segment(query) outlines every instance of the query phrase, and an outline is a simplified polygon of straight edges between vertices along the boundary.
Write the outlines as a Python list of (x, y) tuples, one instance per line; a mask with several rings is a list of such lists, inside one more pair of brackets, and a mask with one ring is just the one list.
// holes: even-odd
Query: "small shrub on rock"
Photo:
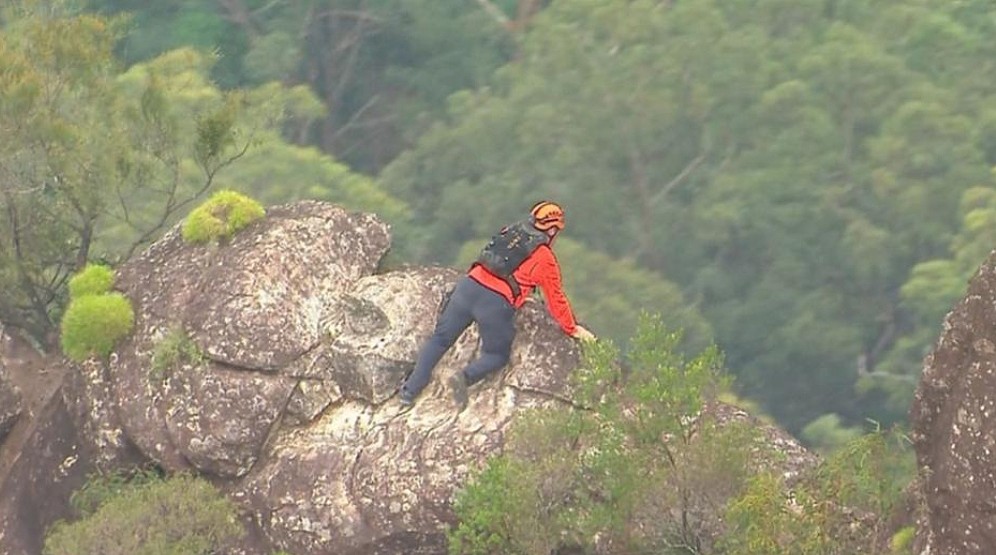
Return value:
[(112, 492), (98, 507), (78, 521), (56, 523), (45, 537), (44, 555), (164, 555), (187, 554), (195, 555), (215, 553), (227, 543), (241, 536), (244, 532), (238, 522), (235, 505), (205, 480), (187, 475), (179, 475), (164, 479), (145, 480), (116, 489), (106, 490)]
[(912, 552), (912, 547), (915, 536), (915, 528), (912, 526), (908, 526), (901, 529), (892, 536), (890, 543), (891, 555), (910, 555)]
[(151, 360), (152, 376), (158, 379), (163, 378), (168, 370), (187, 364), (198, 365), (204, 358), (204, 354), (196, 344), (182, 328), (177, 327), (171, 329), (164, 337), (157, 342), (153, 349)]
[(105, 474), (98, 473), (90, 475), (82, 487), (71, 494), (70, 503), (73, 509), (81, 519), (90, 516), (108, 501), (130, 489), (147, 485), (162, 480), (164, 476), (158, 469), (152, 467)]
[(184, 240), (190, 243), (202, 244), (229, 238), (237, 231), (247, 226), (265, 215), (265, 210), (259, 202), (236, 192), (228, 190), (223, 190), (215, 194), (204, 203), (189, 214), (182, 227), (181, 233)]
[(70, 279), (69, 284), (69, 288), (70, 298), (74, 299), (79, 298), (85, 295), (97, 294), (101, 294), (110, 292), (114, 284), (115, 277), (112, 269), (106, 266), (98, 264), (88, 264), (85, 268)]
[(71, 359), (80, 362), (92, 356), (105, 357), (111, 353), (116, 342), (130, 333), (134, 323), (134, 313), (130, 301), (121, 293), (107, 293), (96, 295), (84, 295), (71, 301), (62, 319), (61, 326), (61, 343), (63, 352)]

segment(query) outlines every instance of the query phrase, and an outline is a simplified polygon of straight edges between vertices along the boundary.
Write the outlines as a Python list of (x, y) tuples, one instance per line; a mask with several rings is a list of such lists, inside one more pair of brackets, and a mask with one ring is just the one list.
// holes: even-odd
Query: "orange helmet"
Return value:
[(530, 212), (533, 224), (537, 229), (545, 231), (551, 228), (563, 229), (565, 225), (565, 218), (563, 209), (558, 204), (548, 201), (541, 201), (533, 206)]

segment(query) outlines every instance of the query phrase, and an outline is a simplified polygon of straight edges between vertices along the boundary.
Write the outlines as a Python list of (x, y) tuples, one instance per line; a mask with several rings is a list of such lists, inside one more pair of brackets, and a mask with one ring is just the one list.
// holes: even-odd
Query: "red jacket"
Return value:
[(541, 288), (546, 299), (548, 310), (566, 334), (571, 335), (576, 331), (576, 321), (569, 302), (563, 291), (560, 267), (552, 250), (548, 245), (541, 245), (512, 273), (522, 290), (518, 298), (514, 298), (510, 286), (501, 278), (493, 274), (480, 265), (474, 265), (468, 273), (470, 277), (484, 286), (502, 295), (517, 309), (521, 307), (536, 286)]

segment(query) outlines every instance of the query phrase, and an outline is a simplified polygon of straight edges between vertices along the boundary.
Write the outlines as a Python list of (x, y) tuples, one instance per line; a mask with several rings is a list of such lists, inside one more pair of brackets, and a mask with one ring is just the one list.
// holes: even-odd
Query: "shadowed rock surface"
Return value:
[(932, 555), (990, 555), (996, 552), (996, 406), (996, 258), (991, 254), (970, 282), (967, 294), (945, 318), (941, 335), (933, 351), (925, 360), (924, 371), (911, 409), (912, 435), (920, 469), (921, 497), (926, 507), (919, 527), (919, 543), (923, 546), (920, 552)]
[[(45, 492), (48, 485), (35, 469), (72, 460), (70, 483), (77, 487), (89, 469), (112, 470), (150, 461), (169, 471), (194, 470), (215, 482), (244, 509), (253, 540), (227, 553), (267, 553), (282, 548), (296, 555), (445, 553), (445, 527), (453, 521), (452, 498), (469, 474), (503, 446), (506, 431), (518, 412), (530, 407), (568, 402), (567, 382), (580, 360), (576, 342), (563, 335), (539, 302), (530, 302), (517, 314), (517, 335), (508, 367), (471, 389), (469, 406), (458, 414), (443, 383), (477, 355), (478, 337), (473, 325), (442, 360), (431, 382), (411, 412), (399, 414), (395, 390), (413, 366), (418, 347), (431, 332), (442, 297), (460, 274), (450, 269), (423, 266), (379, 272), (379, 263), (391, 244), (388, 227), (376, 217), (313, 201), (271, 208), (265, 217), (220, 246), (185, 245), (176, 229), (119, 269), (116, 287), (133, 301), (136, 328), (107, 361), (72, 365), (58, 397), (52, 401), (47, 429), (64, 431), (61, 436), (39, 436), (17, 464), (19, 490), (3, 482), (4, 499), (24, 499), (27, 491)], [(28, 501), (8, 501), (0, 515), (17, 515), (0, 530), (0, 552), (28, 544), (12, 536), (40, 532), (57, 517)], [(788, 478), (812, 462), (806, 452), (785, 434), (772, 433), (772, 441), (786, 443)], [(54, 506), (64, 507), (70, 490), (64, 487), (50, 497)], [(724, 415), (732, 421), (747, 418), (747, 414), (730, 408)], [(60, 447), (45, 458), (43, 441)], [(24, 553), (38, 553), (37, 537)]]

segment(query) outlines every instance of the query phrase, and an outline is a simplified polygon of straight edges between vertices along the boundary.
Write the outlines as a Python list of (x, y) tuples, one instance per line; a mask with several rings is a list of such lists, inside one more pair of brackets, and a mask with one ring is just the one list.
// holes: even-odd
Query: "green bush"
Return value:
[(521, 488), (509, 487), (518, 484), (525, 484), (526, 480), (517, 480), (513, 474), (513, 463), (510, 458), (493, 458), (476, 478), (471, 486), (460, 492), (455, 501), (454, 509), (461, 518), (460, 523), (448, 533), (449, 553), (456, 555), (468, 554), (483, 555), (515, 552), (511, 538), (514, 532), (514, 523), (509, 522), (508, 515), (516, 514), (516, 510), (527, 502)]
[(118, 472), (107, 474), (96, 474), (89, 476), (85, 484), (71, 495), (70, 502), (72, 507), (81, 518), (90, 516), (98, 510), (103, 504), (130, 489), (162, 480), (162, 475), (156, 469), (144, 468), (128, 472)]
[(882, 553), (874, 547), (888, 524), (887, 520), (915, 471), (915, 463), (902, 435), (896, 432), (877, 431), (852, 440), (840, 448), (792, 488), (793, 507), (788, 504), (788, 489), (779, 477), (769, 474), (754, 478), (744, 494), (733, 500), (727, 507), (726, 516), (729, 527), (721, 545), (726, 555), (753, 555), (757, 553), (803, 553), (815, 555), (849, 555), (855, 553)]
[(609, 339), (586, 345), (584, 365), (575, 372), (574, 404), (587, 410), (561, 406), (525, 413), (514, 422), (501, 455), (495, 458), (456, 495), (454, 506), (458, 524), (448, 532), (450, 555), (484, 555), (569, 552), (753, 555), (787, 553), (814, 555), (873, 554), (887, 519), (916, 468), (900, 437), (880, 432), (853, 439), (792, 485), (792, 492), (775, 469), (786, 456), (749, 422), (718, 422), (704, 406), (727, 388), (719, 351), (711, 347), (688, 359), (679, 352), (680, 334), (666, 330), (660, 319), (643, 317), (624, 360)]
[(908, 526), (901, 529), (892, 536), (890, 543), (890, 548), (893, 555), (906, 555), (912, 552), (912, 547), (915, 536), (915, 528), (912, 526)]
[(130, 333), (134, 323), (134, 314), (130, 301), (121, 293), (109, 293), (97, 295), (86, 295), (72, 300), (63, 316), (61, 324), (61, 343), (63, 352), (71, 359), (80, 362), (92, 356), (106, 357), (111, 353), (116, 342)]
[(514, 423), (501, 456), (491, 460), (483, 472), (456, 495), (455, 510), (459, 524), (447, 535), (451, 555), (493, 555), (509, 553), (550, 553), (566, 547), (583, 553), (614, 552), (667, 553), (668, 546), (706, 543), (720, 515), (713, 509), (742, 488), (755, 437), (753, 431), (739, 426), (715, 427), (703, 417), (696, 422), (688, 416), (698, 414), (705, 400), (722, 388), (725, 380), (718, 351), (711, 347), (690, 360), (677, 353), (682, 334), (666, 330), (660, 318), (643, 316), (627, 358), (629, 372), (621, 374), (618, 351), (609, 339), (585, 346), (585, 363), (575, 375), (574, 402), (591, 410), (558, 407), (526, 413)]
[(75, 299), (85, 295), (96, 294), (101, 294), (110, 292), (114, 284), (115, 277), (112, 269), (106, 266), (98, 264), (88, 264), (85, 268), (71, 278), (68, 285), (69, 287), (70, 298)]
[(45, 539), (44, 555), (204, 555), (217, 552), (225, 543), (237, 538), (244, 533), (238, 521), (235, 505), (205, 480), (186, 475), (179, 475), (163, 480), (154, 480), (128, 485), (112, 493), (94, 510), (76, 522), (59, 522), (50, 529)]
[(185, 241), (199, 244), (226, 239), (230, 237), (237, 231), (247, 226), (265, 215), (265, 210), (260, 203), (239, 193), (227, 189), (216, 193), (204, 203), (189, 214), (182, 227), (182, 236)]

